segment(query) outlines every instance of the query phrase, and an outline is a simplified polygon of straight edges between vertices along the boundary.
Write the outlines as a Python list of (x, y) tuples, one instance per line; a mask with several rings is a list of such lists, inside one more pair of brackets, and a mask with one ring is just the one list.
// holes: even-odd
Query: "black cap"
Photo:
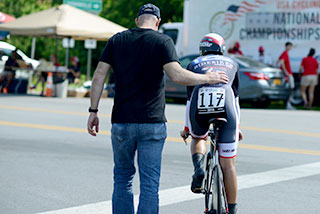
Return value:
[(149, 3), (147, 4), (146, 4), (141, 7), (140, 8), (138, 14), (138, 18), (140, 15), (147, 14), (151, 14), (157, 16), (157, 18), (160, 18), (160, 9), (156, 6), (150, 3)]

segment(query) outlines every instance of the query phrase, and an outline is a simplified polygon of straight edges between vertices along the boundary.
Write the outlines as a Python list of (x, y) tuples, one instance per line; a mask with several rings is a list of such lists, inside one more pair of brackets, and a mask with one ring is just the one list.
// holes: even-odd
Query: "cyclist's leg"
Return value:
[(221, 128), (219, 132), (218, 147), (220, 159), (219, 158), (221, 168), (223, 173), (225, 189), (226, 189), (227, 198), (230, 210), (230, 214), (236, 213), (237, 191), (237, 177), (236, 172), (235, 159), (237, 152), (239, 136), (239, 129), (240, 111), (239, 107), (238, 98), (234, 98), (236, 99), (231, 99), (227, 100), (228, 104), (226, 108), (227, 114), (227, 118), (228, 122)]
[(194, 168), (194, 173), (192, 177), (192, 179), (191, 190), (196, 193), (200, 193), (201, 191), (202, 182), (204, 178), (204, 162), (206, 151), (206, 140), (202, 139), (197, 139), (193, 138), (191, 144), (191, 150), (192, 160)]
[(235, 163), (235, 157), (231, 158), (224, 158), (220, 157), (220, 165), (223, 172), (224, 177), (224, 183), (226, 191), (228, 202), (228, 203), (233, 204), (237, 202), (237, 179)]
[(204, 157), (206, 153), (206, 139), (208, 132), (209, 127), (207, 118), (199, 118), (199, 114), (198, 116), (196, 107), (197, 103), (197, 96), (192, 96), (191, 100), (187, 107), (187, 112), (189, 112), (186, 117), (187, 117), (187, 124), (189, 124), (189, 131), (192, 136), (191, 151), (192, 159), (194, 167), (194, 173), (192, 177), (191, 190), (195, 193), (200, 193), (201, 191), (202, 182), (204, 177)]

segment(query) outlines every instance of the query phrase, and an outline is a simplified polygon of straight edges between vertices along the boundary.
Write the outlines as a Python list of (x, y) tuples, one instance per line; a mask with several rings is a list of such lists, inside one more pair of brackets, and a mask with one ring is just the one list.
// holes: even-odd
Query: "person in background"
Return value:
[[(280, 56), (278, 60), (279, 64), (280, 62), (280, 67), (281, 69), (284, 73), (286, 79), (289, 83), (290, 89), (290, 93), (295, 88), (295, 84), (293, 74), (291, 69), (289, 56), (288, 53), (292, 48), (292, 43), (290, 42), (286, 42), (284, 51)], [(288, 110), (292, 110), (296, 109), (291, 105), (290, 99), (291, 101), (291, 94), (288, 98), (287, 102), (286, 107)]]
[(228, 50), (228, 53), (232, 54), (243, 55), (242, 51), (240, 49), (240, 44), (237, 40), (237, 42), (235, 42), (235, 44), (231, 46)]
[[(57, 58), (55, 54), (51, 54), (50, 57), (50, 62), (48, 63), (45, 59), (41, 59), (40, 62), (40, 64), (37, 69), (43, 70), (48, 69), (50, 69), (51, 66), (60, 66), (60, 63), (57, 62)], [(41, 71), (40, 76), (39, 75), (37, 82), (32, 86), (28, 88), (31, 90), (35, 89), (40, 82), (41, 82), (41, 87), (42, 85), (40, 96), (44, 96), (45, 83), (46, 83), (48, 75), (48, 72), (46, 71)], [(57, 77), (57, 74), (54, 74), (55, 77)]]
[[(41, 71), (37, 81), (34, 85), (29, 87), (30, 91), (31, 90), (35, 89), (40, 82), (41, 82), (41, 87), (42, 85), (40, 96), (44, 96), (44, 93), (45, 83), (47, 79), (48, 74), (46, 73), (48, 72)], [(48, 66), (47, 62), (43, 57), (41, 60), (40, 58), (40, 63), (38, 67), (37, 68), (37, 69), (41, 69), (40, 70), (47, 67)]]
[[(2, 89), (2, 92), (5, 94), (9, 93), (8, 92), (8, 88), (15, 76), (15, 69), (19, 67), (19, 65), (17, 61), (17, 49), (15, 49), (8, 58), (8, 59), (5, 64), (4, 70), (0, 78), (0, 88), (5, 80), (7, 79), (7, 81), (5, 85)], [(0, 91), (1, 93), (1, 88)]]
[(265, 55), (263, 46), (260, 46), (258, 50), (259, 53), (257, 57), (255, 57), (255, 61), (256, 60), (262, 63), (263, 63), (268, 66), (271, 67), (273, 67), (272, 60), (270, 56), (266, 55)]
[(69, 82), (70, 83), (74, 83), (75, 81), (75, 79), (80, 78), (81, 73), (80, 64), (79, 58), (76, 56), (75, 56), (71, 58), (71, 66), (69, 68), (69, 72), (67, 76), (67, 78)]
[[(311, 108), (313, 103), (315, 86), (317, 85), (318, 81), (318, 70), (319, 66), (317, 60), (313, 57), (315, 53), (315, 49), (311, 48), (307, 57), (303, 58), (299, 71), (299, 75), (300, 77), (302, 73), (301, 82), (301, 89), (300, 87), (302, 97), (304, 102), (304, 108), (312, 109)], [(306, 91), (309, 86), (308, 94), (309, 96), (309, 103), (307, 99)]]

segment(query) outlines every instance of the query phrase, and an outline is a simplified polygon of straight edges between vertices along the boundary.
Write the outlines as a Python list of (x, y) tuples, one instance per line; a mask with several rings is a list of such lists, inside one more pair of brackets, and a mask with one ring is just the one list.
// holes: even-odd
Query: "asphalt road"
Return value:
[[(51, 213), (61, 214), (68, 213), (110, 213), (110, 203), (112, 191), (112, 151), (110, 139), (110, 116), (112, 105), (112, 99), (103, 99), (100, 103), (100, 113), (101, 133), (95, 138), (86, 133), (89, 99), (61, 99), (26, 96), (2, 96), (0, 98), (0, 214)], [(237, 167), (239, 186), (239, 214), (320, 213), (319, 199), (320, 195), (320, 112), (309, 111), (265, 110), (241, 109), (241, 128), (244, 134), (244, 139), (240, 144), (237, 160)], [(192, 166), (189, 149), (179, 138), (179, 132), (184, 126), (184, 105), (167, 104), (166, 108), (168, 137), (163, 153), (160, 193), (160, 214), (203, 213), (203, 197), (192, 194), (189, 190), (192, 172)], [(140, 192), (136, 175), (134, 191), (136, 195)]]

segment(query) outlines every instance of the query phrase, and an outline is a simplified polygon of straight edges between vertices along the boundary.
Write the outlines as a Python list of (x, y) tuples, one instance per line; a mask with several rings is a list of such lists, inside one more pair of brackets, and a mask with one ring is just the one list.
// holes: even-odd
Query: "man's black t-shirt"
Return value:
[(170, 62), (178, 61), (178, 59), (172, 39), (151, 29), (134, 28), (117, 34), (109, 40), (99, 60), (111, 65), (114, 71), (115, 79), (115, 91), (114, 104), (112, 114), (112, 123), (154, 123), (167, 122), (164, 114), (165, 106), (165, 98), (163, 65)]

